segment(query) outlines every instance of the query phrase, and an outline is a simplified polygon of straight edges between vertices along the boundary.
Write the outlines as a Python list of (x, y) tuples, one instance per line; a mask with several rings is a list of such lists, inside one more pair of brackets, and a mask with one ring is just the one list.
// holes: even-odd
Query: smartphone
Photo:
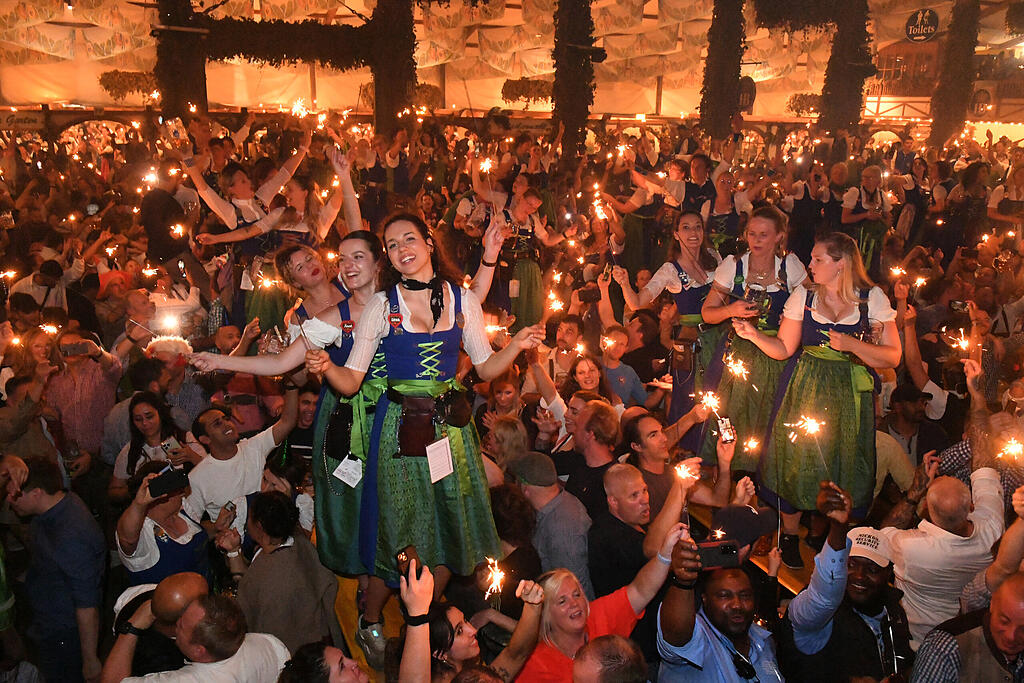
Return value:
[(182, 470), (172, 468), (165, 471), (150, 481), (148, 486), (150, 494), (153, 498), (157, 498), (183, 490), (188, 487), (189, 483), (188, 475)]
[(600, 301), (601, 297), (601, 292), (596, 288), (585, 288), (580, 290), (578, 297), (581, 303), (596, 303)]
[(60, 347), (61, 354), (66, 357), (80, 355), (86, 355), (89, 353), (90, 345), (86, 342), (74, 342), (76, 343), (62, 344)]
[(976, 248), (965, 248), (961, 251), (963, 258), (972, 259), (977, 259), (979, 255), (979, 250)]
[(740, 566), (738, 543), (734, 540), (724, 540), (722, 541), (706, 541), (697, 543), (698, 552), (702, 570), (738, 567)]
[(728, 417), (723, 416), (718, 418), (717, 422), (720, 434), (720, 440), (724, 443), (731, 443), (735, 441), (737, 437), (735, 428)]
[(949, 306), (951, 311), (956, 312), (964, 313), (968, 312), (968, 307), (966, 301), (955, 300), (951, 300)]
[(230, 512), (235, 512), (236, 508), (236, 504), (232, 501), (227, 501), (223, 507)]
[(414, 545), (410, 545), (400, 551), (395, 555), (398, 570), (401, 575), (408, 575), (409, 567), (412, 560), (415, 559), (417, 563), (417, 578), (419, 578), (422, 567), (422, 562)]
[(182, 448), (180, 442), (173, 436), (172, 436), (165, 440), (161, 443), (161, 447), (165, 453), (169, 453)]

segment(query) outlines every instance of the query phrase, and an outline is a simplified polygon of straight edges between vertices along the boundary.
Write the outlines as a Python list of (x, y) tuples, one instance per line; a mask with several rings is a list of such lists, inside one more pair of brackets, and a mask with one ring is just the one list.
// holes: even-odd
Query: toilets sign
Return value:
[(925, 8), (912, 12), (909, 16), (905, 25), (905, 30), (907, 39), (912, 42), (926, 42), (933, 38), (938, 32), (939, 18), (937, 12), (932, 9)]

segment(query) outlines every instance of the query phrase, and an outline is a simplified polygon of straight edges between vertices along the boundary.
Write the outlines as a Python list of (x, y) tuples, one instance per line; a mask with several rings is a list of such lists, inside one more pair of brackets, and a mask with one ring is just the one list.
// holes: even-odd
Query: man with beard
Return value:
[[(576, 347), (580, 341), (583, 325), (583, 321), (577, 314), (568, 314), (558, 324), (556, 332), (556, 343), (554, 348), (549, 350), (545, 355), (541, 354), (540, 366), (545, 369), (556, 387), (561, 386), (564, 382), (573, 363), (578, 354)], [(540, 388), (531, 373), (527, 373), (522, 390), (523, 394), (539, 392)]]
[[(683, 536), (673, 549), (667, 591), (658, 616), (658, 650), (663, 659), (658, 678), (659, 682), (734, 683), (756, 679), (762, 683), (782, 683), (783, 679), (776, 662), (774, 643), (768, 631), (753, 623), (755, 606), (754, 590), (746, 573), (740, 568), (718, 568), (700, 575), (701, 565), (696, 545), (685, 531)], [(698, 610), (695, 592), (698, 587), (698, 577), (701, 581), (702, 605)]]
[(817, 510), (831, 521), (827, 541), (815, 559), (815, 568), (808, 587), (791, 602), (784, 621), (784, 634), (780, 650), (788, 681), (820, 681), (823, 670), (837, 672), (830, 680), (846, 681), (868, 677), (877, 681), (897, 672), (907, 675), (913, 661), (907, 617), (900, 603), (902, 592), (889, 585), (892, 575), (889, 543), (885, 535), (869, 527), (859, 527), (847, 532), (852, 502), (850, 495), (831, 482), (821, 482), (816, 504)]
[(314, 425), (320, 390), (320, 386), (315, 380), (311, 380), (300, 388), (298, 400), (298, 416), (296, 426), (287, 437), (287, 445), (289, 456), (299, 456), (309, 466), (312, 456)]

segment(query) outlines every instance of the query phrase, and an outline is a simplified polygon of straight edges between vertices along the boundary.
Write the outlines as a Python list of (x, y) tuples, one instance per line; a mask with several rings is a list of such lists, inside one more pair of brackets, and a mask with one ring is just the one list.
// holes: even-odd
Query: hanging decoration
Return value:
[(554, 22), (555, 27), (553, 56), (555, 75), (552, 87), (552, 98), (554, 103), (553, 118), (564, 125), (563, 149), (565, 153), (561, 157), (564, 164), (575, 164), (576, 152), (581, 149), (585, 140), (584, 128), (594, 99), (595, 85), (593, 64), (604, 60), (607, 56), (603, 49), (594, 47), (594, 34), (595, 28), (589, 0), (558, 0), (556, 8)]
[(708, 51), (705, 67), (700, 106), (701, 126), (716, 140), (724, 139), (730, 134), (732, 117), (739, 111), (739, 84), (741, 72), (740, 63), (745, 47), (745, 25), (743, 13), (743, 0), (715, 0), (711, 26), (708, 32)]
[(502, 86), (502, 99), (506, 102), (510, 103), (518, 101), (522, 101), (528, 104), (552, 99), (552, 82), (544, 80), (525, 78), (518, 79), (507, 79)]
[(129, 95), (135, 93), (147, 95), (157, 91), (157, 82), (153, 72), (112, 70), (100, 74), (99, 81), (101, 88), (115, 100), (122, 101)]
[(1006, 7), (1005, 22), (1006, 33), (1010, 35), (1019, 36), (1024, 35), (1024, 2), (1012, 2)]
[(816, 108), (820, 114), (819, 123), (825, 130), (836, 131), (856, 125), (862, 117), (865, 80), (876, 73), (869, 47), (867, 0), (794, 0), (786, 2), (775, 0), (754, 0), (756, 23), (762, 27), (792, 32), (831, 25), (836, 27), (825, 75), (820, 105)]
[(786, 107), (787, 111), (795, 116), (802, 117), (816, 115), (820, 113), (821, 105), (821, 95), (814, 93), (803, 92), (805, 93), (795, 93), (789, 97)]
[[(938, 80), (931, 101), (931, 115), (933, 119), (927, 144), (935, 146), (943, 145), (962, 128), (972, 98), (976, 73), (973, 59), (978, 41), (981, 11), (979, 0), (957, 0), (953, 6), (950, 25), (958, 28), (947, 32), (941, 54)], [(1007, 21), (1011, 17), (1008, 10)]]

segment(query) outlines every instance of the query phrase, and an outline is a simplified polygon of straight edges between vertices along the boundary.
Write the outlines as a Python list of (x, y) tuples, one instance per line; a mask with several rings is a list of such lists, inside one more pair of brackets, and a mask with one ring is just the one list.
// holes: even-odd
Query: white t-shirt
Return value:
[[(879, 287), (875, 286), (870, 289), (868, 296), (868, 316), (871, 320), (883, 323), (894, 321), (897, 314), (890, 304), (888, 299)], [(805, 286), (801, 285), (795, 288), (787, 300), (783, 312), (783, 317), (793, 320), (802, 322), (804, 317), (806, 294)], [(816, 322), (846, 325), (853, 325), (858, 323), (860, 319), (859, 307), (855, 306), (850, 314), (838, 321), (832, 321), (817, 312), (817, 306), (821, 298), (814, 296), (811, 307), (812, 317)]]
[(121, 546), (119, 538), (115, 532), (118, 553), (122, 564), (128, 571), (139, 572), (155, 567), (160, 558), (160, 551), (156, 537), (157, 533), (164, 533), (173, 541), (181, 545), (187, 545), (202, 528), (184, 515), (178, 515), (187, 525), (187, 531), (179, 538), (173, 538), (148, 516), (144, 518), (141, 534), (135, 552), (130, 555), (126, 554)]
[[(354, 331), (354, 344), (345, 366), (358, 372), (366, 372), (381, 340), (387, 335), (390, 325), (388, 321), (389, 302), (386, 292), (377, 292), (366, 306)], [(462, 298), (462, 309), (464, 324), (462, 331), (462, 346), (475, 366), (486, 361), (493, 353), (485, 332), (480, 302), (472, 291), (457, 287)], [(455, 325), (454, 306), (445, 307), (437, 326), (438, 331), (451, 329)], [(398, 286), (397, 295), (403, 328), (408, 331), (404, 321), (409, 319), (410, 313), (402, 294), (402, 288)], [(445, 284), (448, 294), (452, 295), (452, 286)]]
[(267, 456), (278, 445), (275, 441), (271, 427), (250, 438), (238, 442), (236, 455), (228, 460), (219, 460), (208, 454), (189, 474), (191, 492), (183, 506), (185, 512), (194, 519), (200, 519), (204, 511), (215, 521), (224, 503), (259, 490)]
[(286, 662), (290, 659), (290, 653), (281, 641), (273, 635), (260, 633), (248, 633), (238, 651), (231, 657), (223, 661), (210, 663), (190, 663), (176, 671), (155, 673), (140, 677), (123, 678), (123, 683), (275, 683)]
[[(714, 276), (714, 284), (722, 289), (732, 290), (737, 271), (735, 255), (730, 255), (725, 257), (716, 270)], [(787, 284), (786, 282), (786, 290), (791, 292), (806, 279), (807, 275), (805, 267), (794, 253), (789, 253), (785, 256)], [(744, 277), (749, 276), (749, 252), (745, 252), (740, 258), (743, 266)], [(781, 291), (780, 283), (777, 279), (765, 289), (770, 292)], [(776, 256), (774, 270), (777, 275), (782, 264), (782, 258)]]

